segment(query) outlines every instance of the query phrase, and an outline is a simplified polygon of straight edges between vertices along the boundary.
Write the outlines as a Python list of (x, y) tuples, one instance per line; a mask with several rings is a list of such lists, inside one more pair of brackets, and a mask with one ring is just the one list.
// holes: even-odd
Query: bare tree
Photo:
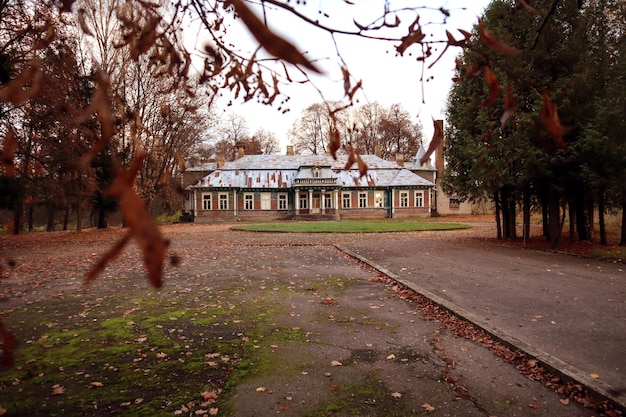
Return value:
[(383, 148), (387, 156), (402, 154), (405, 159), (415, 156), (422, 140), (421, 124), (412, 122), (409, 113), (399, 104), (393, 104), (390, 108), (386, 110), (380, 126)]
[(322, 154), (326, 153), (329, 134), (329, 130), (333, 123), (327, 106), (322, 103), (317, 103), (311, 105), (305, 109), (301, 117), (297, 120), (289, 131), (288, 136), (295, 148), (295, 152), (301, 154)]
[(367, 154), (374, 154), (377, 146), (382, 145), (382, 121), (385, 117), (385, 110), (377, 101), (354, 108), (352, 112), (353, 127), (352, 144), (360, 153)]
[(266, 130), (260, 127), (252, 136), (248, 141), (246, 146), (246, 153), (251, 154), (277, 154), (279, 151), (279, 146), (278, 141), (275, 134)]

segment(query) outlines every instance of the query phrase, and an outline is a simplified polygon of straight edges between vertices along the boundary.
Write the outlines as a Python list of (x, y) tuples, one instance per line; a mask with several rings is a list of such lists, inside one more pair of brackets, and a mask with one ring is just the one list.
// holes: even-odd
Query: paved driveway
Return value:
[(417, 287), (428, 291), (473, 314), (481, 320), (579, 370), (588, 377), (613, 388), (621, 394), (620, 400), (626, 403), (626, 273), (623, 265), (574, 257), (566, 255), (499, 246), (470, 244), (463, 240), (438, 240), (416, 234), (411, 237), (388, 239), (381, 241), (362, 240), (343, 245), (348, 249), (386, 268)]

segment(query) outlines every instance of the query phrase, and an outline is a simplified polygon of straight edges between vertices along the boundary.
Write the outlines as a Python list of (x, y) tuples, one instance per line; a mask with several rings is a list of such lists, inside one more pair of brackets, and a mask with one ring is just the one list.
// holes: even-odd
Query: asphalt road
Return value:
[(626, 405), (626, 274), (624, 265), (552, 253), (493, 245), (469, 245), (466, 241), (422, 239), (417, 236), (413, 239), (391, 239), (385, 242), (364, 240), (343, 245), (345, 249), (391, 272), (414, 288), (441, 298), (444, 303), (486, 328), (491, 329), (538, 356), (543, 355), (567, 374), (607, 392), (620, 402)]

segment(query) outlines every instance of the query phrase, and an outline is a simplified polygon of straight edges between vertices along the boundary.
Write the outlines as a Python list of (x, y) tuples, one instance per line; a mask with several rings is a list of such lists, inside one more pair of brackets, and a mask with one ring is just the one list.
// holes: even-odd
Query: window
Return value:
[(424, 207), (424, 192), (422, 191), (415, 191), (415, 207)]
[(359, 193), (359, 208), (366, 208), (367, 206), (367, 193)]
[(321, 171), (320, 167), (316, 167), (312, 169), (312, 174), (314, 178), (319, 178), (321, 175)]
[(261, 209), (264, 210), (270, 210), (271, 208), (271, 193), (262, 193), (261, 196)]
[(351, 194), (349, 193), (343, 193), (342, 196), (342, 207), (345, 208), (350, 208), (351, 204)]
[(455, 198), (451, 198), (449, 201), (449, 208), (452, 209), (459, 209), (460, 207), (460, 200)]
[(202, 197), (202, 206), (203, 210), (211, 210), (212, 208), (211, 199), (212, 201), (212, 195), (210, 194), (203, 194)]
[(330, 193), (326, 193), (325, 195), (324, 193), (324, 207), (325, 209), (329, 209), (332, 208), (332, 196)]
[(409, 196), (407, 191), (402, 191), (404, 192), (400, 192), (400, 207), (408, 207), (408, 202)]
[(301, 209), (305, 209), (307, 208), (307, 204), (308, 198), (307, 194), (300, 194), (299, 203), (300, 210)]
[(228, 210), (228, 194), (224, 193), (220, 193), (219, 196), (219, 209), (222, 210)]
[(287, 194), (278, 194), (278, 209), (281, 210), (287, 210), (288, 206), (288, 198)]
[(377, 208), (383, 208), (384, 206), (384, 202), (383, 193), (381, 192), (375, 192), (374, 195), (374, 206)]
[(254, 194), (250, 194), (244, 194), (244, 209), (247, 210), (253, 210), (254, 208)]

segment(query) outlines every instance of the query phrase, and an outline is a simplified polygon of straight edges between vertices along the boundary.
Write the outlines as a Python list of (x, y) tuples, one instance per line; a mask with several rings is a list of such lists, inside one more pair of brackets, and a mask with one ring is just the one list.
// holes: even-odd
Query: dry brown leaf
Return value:
[(118, 257), (122, 250), (129, 241), (131, 236), (129, 232), (119, 240), (105, 255), (101, 257), (97, 264), (90, 270), (85, 279), (85, 283), (89, 283), (93, 281), (106, 266), (110, 262), (114, 260)]
[(537, 11), (538, 10), (531, 6), (530, 6), (527, 1), (523, 0), (516, 0), (519, 5), (520, 3), (520, 5), (531, 13), (537, 16), (541, 16), (541, 13)]
[(492, 106), (495, 101), (498, 97), (500, 89), (497, 77), (493, 71), (488, 66), (484, 66), (484, 71), (485, 81), (489, 87), (489, 92), (488, 96), (486, 100), (480, 104), (480, 107), (488, 107)]
[(339, 131), (334, 124), (329, 127), (329, 151), (331, 155), (334, 159), (337, 159), (336, 154), (339, 149), (340, 149), (341, 143), (340, 135)]
[(366, 175), (368, 170), (368, 166), (367, 165), (363, 160), (360, 155), (361, 154), (357, 154), (357, 162), (360, 176), (362, 177)]
[(236, 12), (251, 33), (265, 50), (274, 56), (295, 65), (301, 65), (317, 73), (321, 73), (321, 71), (298, 51), (295, 46), (283, 38), (277, 35), (268, 28), (248, 7), (243, 0), (230, 0), (227, 2), (234, 6)]
[(0, 364), (4, 366), (13, 366), (14, 362), (13, 351), (17, 345), (17, 341), (13, 334), (6, 328), (2, 322), (0, 322), (0, 336), (2, 340), (2, 355), (0, 358)]
[(54, 385), (53, 385), (52, 395), (60, 395), (65, 394), (65, 387), (61, 386), (63, 385), (56, 384)]
[(347, 67), (343, 66), (341, 67), (344, 83), (344, 91), (346, 96), (348, 96), (351, 88), (350, 73)]
[(351, 146), (350, 145), (350, 150), (346, 164), (344, 167), (345, 170), (349, 170), (356, 161), (357, 163), (357, 158), (355, 149)]
[(76, 123), (81, 123), (89, 119), (93, 113), (97, 113), (101, 126), (101, 136), (88, 153), (81, 158), (77, 167), (88, 167), (95, 156), (103, 150), (109, 140), (113, 136), (114, 130), (114, 118), (111, 112), (108, 99), (108, 92), (110, 85), (108, 78), (105, 74), (101, 72), (99, 82), (89, 105), (76, 119)]
[(513, 88), (511, 84), (509, 84), (505, 97), (504, 104), (504, 111), (502, 115), (500, 120), (501, 124), (501, 129), (503, 129), (507, 122), (509, 118), (513, 116), (517, 110), (517, 104), (513, 92)]
[(61, 1), (62, 5), (61, 11), (64, 12), (71, 12), (72, 10), (72, 6), (75, 1), (76, 0), (63, 0)]
[(185, 172), (186, 170), (186, 164), (184, 158), (182, 158), (182, 157), (178, 151), (177, 149), (175, 152), (175, 156), (178, 163), (182, 172)]
[(563, 140), (563, 135), (567, 133), (569, 129), (561, 125), (556, 104), (550, 100), (546, 91), (542, 92), (543, 106), (540, 116), (540, 119), (542, 124), (548, 133), (559, 147), (565, 148), (566, 146)]
[(83, 7), (78, 10), (78, 19), (81, 29), (85, 34), (93, 37), (94, 36), (87, 23), (85, 17), (86, 11)]
[(507, 55), (514, 55), (521, 54), (522, 51), (514, 47), (509, 46), (500, 40), (489, 30), (481, 19), (479, 19), (479, 33), (481, 42), (490, 49), (495, 52)]
[(218, 396), (218, 392), (216, 390), (213, 390), (209, 391), (205, 391), (200, 393), (201, 398), (205, 401), (213, 401), (217, 400)]
[(4, 171), (6, 176), (11, 177), (15, 177), (16, 171), (15, 172), (14, 156), (17, 149), (17, 141), (15, 133), (13, 129), (9, 127), (4, 139), (3, 143), (3, 147), (0, 153), (0, 164)]
[(12, 80), (6, 87), (0, 89), (0, 101), (11, 102), (13, 105), (18, 106), (37, 95), (40, 89), (41, 89), (43, 76), (41, 70), (41, 66), (37, 60), (33, 60), (28, 67), (24, 68), (17, 77)]
[(431, 405), (428, 403), (424, 403), (422, 406), (422, 408), (428, 412), (432, 412), (435, 411), (435, 407)]
[(443, 130), (443, 120), (433, 120), (434, 130), (433, 137), (429, 145), (428, 149), (424, 155), (420, 160), (420, 164), (422, 165), (426, 163), (432, 154), (437, 148), (443, 140), (444, 133)]
[(398, 392), (395, 392), (390, 395), (394, 398), (401, 398), (402, 396), (402, 394)]
[(44, 35), (39, 39), (37, 41), (35, 47), (35, 49), (41, 50), (47, 48), (52, 42), (55, 38), (55, 28), (53, 24), (49, 23), (47, 23), (46, 27), (46, 31)]
[(121, 211), (128, 227), (130, 235), (135, 238), (141, 248), (150, 283), (157, 288), (162, 287), (162, 272), (166, 249), (167, 245), (156, 223), (147, 211), (144, 203), (133, 189), (134, 180), (141, 167), (146, 156), (144, 152), (135, 157), (128, 170), (120, 170), (107, 191), (108, 195), (119, 199)]
[(419, 23), (419, 15), (414, 22), (409, 26), (409, 33), (405, 36), (401, 38), (401, 43), (396, 48), (397, 51), (401, 56), (411, 45), (422, 42), (425, 36)]

